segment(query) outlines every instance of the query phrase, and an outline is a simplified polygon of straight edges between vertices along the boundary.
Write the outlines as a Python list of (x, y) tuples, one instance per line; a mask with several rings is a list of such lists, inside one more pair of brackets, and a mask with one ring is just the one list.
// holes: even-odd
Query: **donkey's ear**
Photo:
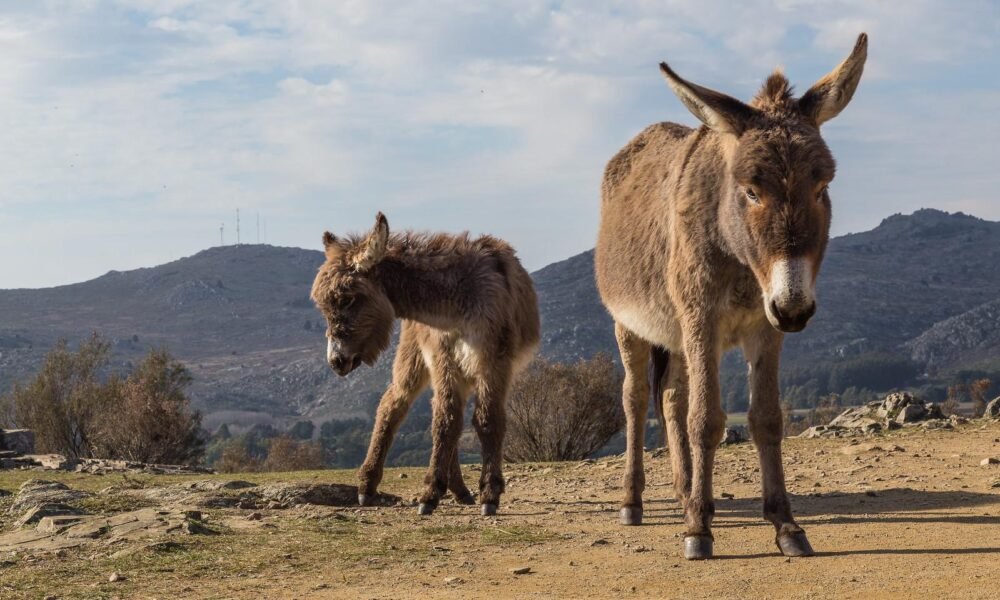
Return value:
[(336, 238), (330, 231), (324, 231), (322, 238), (324, 248), (328, 248), (336, 243)]
[(381, 261), (386, 252), (389, 235), (389, 229), (386, 217), (380, 211), (376, 216), (376, 221), (372, 231), (369, 234), (354, 261), (354, 266), (357, 271), (363, 272), (368, 270)]
[(858, 36), (853, 52), (837, 67), (813, 85), (798, 102), (801, 112), (817, 126), (837, 116), (850, 101), (861, 78), (867, 56), (868, 35), (863, 33)]
[(660, 63), (660, 68), (670, 87), (685, 105), (699, 120), (710, 128), (721, 133), (728, 133), (738, 136), (746, 129), (747, 123), (753, 115), (754, 109), (742, 102), (725, 94), (688, 82), (679, 76), (665, 63)]

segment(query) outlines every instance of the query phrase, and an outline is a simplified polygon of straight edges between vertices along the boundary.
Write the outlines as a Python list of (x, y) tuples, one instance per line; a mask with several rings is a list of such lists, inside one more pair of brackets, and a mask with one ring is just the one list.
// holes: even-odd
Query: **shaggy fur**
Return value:
[(393, 367), (393, 378), (379, 405), (367, 458), (359, 471), (359, 499), (363, 505), (375, 496), (391, 441), (415, 398), (431, 384), (433, 391), (433, 446), (422, 504), (425, 511), (432, 511), (448, 488), (460, 502), (471, 503), (473, 498), (463, 482), (457, 458), (457, 446), (463, 423), (463, 412), (470, 393), (477, 395), (473, 422), (482, 444), (483, 468), (479, 489), (484, 510), (495, 510), (503, 491), (502, 462), (505, 425), (505, 400), (513, 377), (533, 356), (539, 341), (539, 320), (536, 296), (531, 279), (508, 244), (489, 235), (473, 239), (466, 235), (405, 233), (390, 235), (387, 220), (379, 213), (374, 229), (367, 235), (339, 239), (327, 232), (323, 237), (327, 257), (313, 283), (312, 298), (328, 322), (328, 361), (339, 374), (346, 375), (361, 363), (372, 364), (388, 344), (394, 319), (402, 319), (401, 333)]
[(772, 74), (750, 105), (683, 80), (664, 63), (660, 66), (672, 90), (705, 125), (696, 130), (673, 123), (654, 124), (634, 138), (608, 164), (602, 184), (601, 224), (596, 250), (596, 276), (602, 300), (616, 321), (616, 334), (626, 372), (623, 397), (627, 418), (627, 449), (623, 522), (640, 523), (644, 482), (642, 461), (643, 429), (650, 386), (647, 377), (652, 347), (666, 349), (670, 360), (657, 362), (663, 375), (663, 394), (653, 400), (662, 404), (673, 464), (676, 494), (684, 506), (688, 538), (693, 538), (694, 557), (703, 558), (711, 544), (713, 459), (724, 428), (718, 371), (720, 356), (728, 347), (741, 346), (749, 366), (751, 395), (750, 426), (761, 464), (765, 517), (775, 525), (780, 539), (804, 535), (795, 523), (787, 500), (781, 463), (782, 416), (779, 409), (778, 362), (784, 332), (801, 330), (815, 310), (814, 283), (827, 243), (831, 212), (827, 186), (834, 177), (834, 162), (818, 128), (847, 105), (858, 83), (866, 56), (867, 38), (861, 35), (851, 56), (796, 101), (783, 74)]

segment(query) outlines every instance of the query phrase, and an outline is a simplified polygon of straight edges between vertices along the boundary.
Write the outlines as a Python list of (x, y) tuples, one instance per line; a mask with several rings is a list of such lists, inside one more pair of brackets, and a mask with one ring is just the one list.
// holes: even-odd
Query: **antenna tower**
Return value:
[(237, 241), (237, 245), (241, 245), (240, 230), (240, 221), (239, 210), (237, 207), (236, 212), (236, 229)]

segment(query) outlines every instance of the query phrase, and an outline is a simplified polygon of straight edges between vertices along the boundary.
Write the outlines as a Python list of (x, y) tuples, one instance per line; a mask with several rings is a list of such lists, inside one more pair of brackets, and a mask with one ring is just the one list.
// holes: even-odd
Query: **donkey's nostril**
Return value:
[(784, 314), (779, 307), (776, 301), (772, 300), (770, 304), (771, 311), (775, 318), (782, 320), (786, 318)]

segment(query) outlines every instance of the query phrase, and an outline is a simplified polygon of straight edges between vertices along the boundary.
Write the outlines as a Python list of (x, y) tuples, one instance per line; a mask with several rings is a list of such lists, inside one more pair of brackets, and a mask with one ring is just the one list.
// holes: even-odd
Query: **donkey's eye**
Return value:
[(823, 186), (818, 192), (816, 198), (818, 201), (822, 202), (824, 198), (827, 194), (829, 189), (829, 186)]
[(755, 204), (760, 202), (760, 199), (752, 189), (749, 187), (745, 189), (745, 194), (747, 199)]

